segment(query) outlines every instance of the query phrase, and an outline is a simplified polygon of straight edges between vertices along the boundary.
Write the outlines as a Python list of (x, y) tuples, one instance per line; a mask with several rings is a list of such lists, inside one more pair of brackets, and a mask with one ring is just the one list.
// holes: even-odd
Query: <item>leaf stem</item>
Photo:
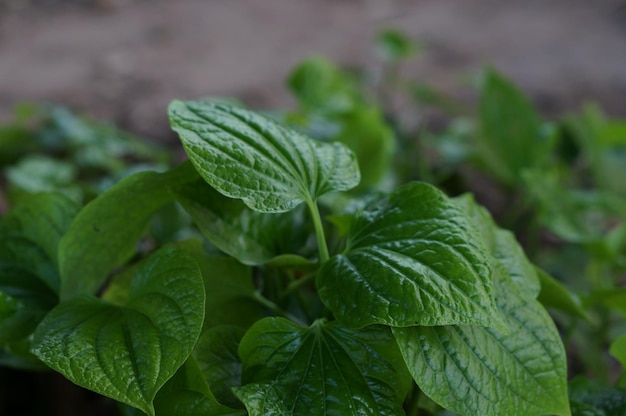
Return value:
[(329, 252), (326, 241), (322, 222), (320, 213), (316, 202), (310, 199), (306, 201), (310, 211), (314, 224), (314, 225), (319, 253), (319, 261), (321, 265), (329, 259)]
[(308, 325), (299, 318), (286, 311), (274, 302), (262, 295), (259, 291), (254, 291), (251, 297), (260, 304), (273, 312), (277, 315), (284, 317), (302, 326), (307, 327)]

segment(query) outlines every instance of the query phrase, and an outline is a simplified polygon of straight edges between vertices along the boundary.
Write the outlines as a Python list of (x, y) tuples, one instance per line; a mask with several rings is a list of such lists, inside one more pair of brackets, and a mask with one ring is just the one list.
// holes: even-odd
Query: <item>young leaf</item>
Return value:
[(244, 416), (245, 412), (238, 410), (228, 408), (219, 404), (209, 389), (205, 380), (195, 360), (189, 358), (185, 363), (167, 383), (163, 387), (158, 393), (155, 399), (154, 404), (157, 416)]
[[(347, 415), (403, 415), (402, 402), (408, 392), (410, 381), (401, 357), (388, 328), (377, 326), (355, 331), (344, 328), (337, 322), (326, 323), (318, 320), (310, 328), (303, 328), (283, 318), (267, 318), (257, 322), (246, 334), (239, 345), (239, 353), (244, 365), (244, 387), (235, 391), (249, 408), (258, 406), (259, 396), (263, 391), (262, 386), (250, 387), (248, 383), (266, 385), (276, 384), (281, 394), (268, 395), (261, 404), (265, 407), (274, 408), (283, 407), (275, 401), (282, 399), (282, 405), (288, 409), (290, 415), (324, 415), (328, 414)], [(250, 413), (258, 416), (262, 413), (257, 410)]]
[(294, 254), (305, 245), (311, 231), (307, 225), (306, 211), (302, 205), (290, 212), (269, 214), (251, 210), (242, 201), (226, 197), (209, 186), (203, 181), (199, 180), (177, 189), (175, 195), (177, 200), (189, 214), (205, 237), (221, 250), (247, 265), (261, 265), (269, 262), (282, 254)]
[(244, 334), (244, 330), (234, 326), (223, 325), (211, 328), (203, 333), (199, 339), (193, 354), (211, 391), (220, 403), (233, 407), (240, 407), (241, 403), (232, 392), (232, 388), (241, 386), (242, 365), (238, 355), (238, 349), (240, 341)]
[(59, 267), (62, 281), (61, 290), (61, 299), (66, 300), (81, 294), (94, 294), (104, 282), (112, 269), (124, 263), (135, 253), (137, 240), (141, 237), (151, 216), (162, 206), (173, 199), (167, 187), (187, 180), (195, 175), (191, 166), (183, 165), (163, 174), (152, 172), (141, 172), (125, 178), (85, 206), (78, 214), (59, 244)]
[(464, 415), (507, 416), (546, 415), (569, 415), (566, 382), (565, 352), (558, 333), (552, 321), (541, 305), (526, 293), (520, 292), (510, 279), (501, 279), (496, 296), (500, 311), (510, 332), (506, 335), (494, 329), (474, 326), (451, 326), (396, 328), (392, 329), (413, 378), (425, 394), (444, 407)]
[(153, 254), (148, 262), (140, 267), (131, 285), (127, 306), (122, 307), (111, 305), (95, 297), (81, 296), (62, 303), (49, 313), (34, 333), (33, 351), (41, 360), (76, 384), (138, 408), (149, 415), (154, 416), (153, 400), (157, 392), (185, 361), (191, 352), (199, 336), (204, 315), (204, 290), (200, 270), (191, 257), (174, 248), (165, 248)]
[(320, 268), (317, 277), (320, 298), (343, 324), (354, 328), (378, 323), (392, 326), (439, 325), (462, 323), (476, 325), (492, 326), (501, 324), (493, 297), (493, 280), (490, 265), (483, 247), (473, 234), (474, 230), (460, 209), (439, 190), (424, 183), (412, 183), (398, 189), (360, 213), (352, 223), (345, 252), (333, 257)]
[(171, 127), (177, 132), (190, 159), (201, 176), (213, 187), (226, 196), (240, 199), (252, 209), (266, 213), (287, 212), (302, 202), (310, 202), (327, 192), (347, 190), (357, 186), (360, 177), (355, 156), (346, 146), (336, 143), (330, 144), (317, 142), (261, 116), (243, 109), (217, 103), (194, 101), (185, 102), (176, 100), (171, 103), (168, 109)]

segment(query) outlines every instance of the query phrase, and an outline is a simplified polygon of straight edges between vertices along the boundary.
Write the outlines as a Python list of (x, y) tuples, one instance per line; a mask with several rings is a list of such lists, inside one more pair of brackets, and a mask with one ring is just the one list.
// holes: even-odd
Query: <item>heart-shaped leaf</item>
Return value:
[(303, 202), (310, 203), (326, 192), (347, 190), (356, 186), (360, 178), (356, 157), (346, 146), (338, 143), (329, 144), (315, 141), (277, 123), (247, 110), (223, 104), (199, 101), (176, 101), (171, 102), (168, 112), (171, 126), (177, 132), (190, 159), (201, 176), (213, 187), (226, 196), (240, 199), (252, 209), (267, 213), (288, 211)]
[[(251, 395), (247, 384), (278, 385), (281, 394), (269, 395), (266, 400), (282, 400), (283, 404), (271, 403), (273, 408), (285, 407), (294, 415), (324, 415), (329, 414), (346, 415), (403, 415), (402, 404), (411, 383), (404, 364), (388, 328), (375, 325), (362, 330), (348, 330), (336, 322), (326, 323), (318, 320), (310, 328), (303, 328), (283, 318), (267, 318), (258, 322), (249, 330), (241, 341), (239, 351), (244, 367), (244, 391), (237, 388), (236, 392), (250, 410), (252, 399), (258, 401), (259, 387)], [(250, 414), (261, 414), (258, 410)]]
[(342, 323), (350, 327), (361, 327), (376, 323), (394, 326), (465, 324), (492, 326), (501, 324), (493, 298), (493, 283), (491, 268), (484, 249), (463, 212), (439, 190), (424, 183), (412, 183), (402, 187), (363, 210), (352, 222), (345, 253), (334, 256), (320, 268), (317, 277), (320, 298)]
[(84, 295), (62, 303), (49, 313), (34, 333), (33, 351), (41, 360), (76, 384), (138, 408), (150, 415), (154, 416), (153, 400), (158, 390), (177, 370), (185, 361), (191, 352), (199, 336), (204, 315), (204, 290), (200, 270), (191, 257), (174, 248), (165, 248), (153, 254), (148, 261), (141, 266), (131, 284), (127, 305), (122, 307), (109, 304), (97, 298)]
[(60, 242), (59, 249), (59, 265), (62, 282), (61, 299), (65, 300), (81, 294), (95, 294), (112, 269), (124, 263), (135, 253), (137, 240), (141, 237), (151, 216), (162, 206), (174, 199), (167, 187), (181, 183), (195, 177), (195, 173), (189, 164), (184, 164), (166, 173), (140, 172), (123, 179), (84, 207), (79, 213)]
[(486, 416), (569, 415), (569, 410), (567, 394), (565, 353), (558, 332), (549, 316), (537, 301), (527, 293), (520, 292), (509, 278), (500, 281), (496, 297), (501, 315), (510, 331), (507, 335), (492, 328), (473, 326), (452, 326), (393, 328), (393, 332), (414, 380), (425, 394), (444, 407), (464, 415), (482, 415)]

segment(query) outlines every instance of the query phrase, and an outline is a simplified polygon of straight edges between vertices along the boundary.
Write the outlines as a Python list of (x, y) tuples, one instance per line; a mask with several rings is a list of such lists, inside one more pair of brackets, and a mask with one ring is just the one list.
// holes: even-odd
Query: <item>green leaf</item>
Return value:
[(618, 360), (621, 365), (624, 373), (626, 370), (626, 332), (620, 336), (611, 344), (610, 349), (610, 354)]
[(398, 62), (411, 57), (417, 53), (420, 49), (416, 43), (400, 30), (388, 28), (381, 31), (378, 35), (376, 41), (376, 45), (382, 58), (386, 61), (393, 62)]
[(361, 102), (360, 94), (354, 81), (345, 72), (328, 60), (322, 57), (311, 57), (301, 62), (290, 74), (288, 80), (288, 86), (297, 99), (302, 108), (316, 112), (338, 114), (350, 112)]
[[(189, 214), (205, 237), (221, 250), (247, 265), (263, 265), (283, 254), (295, 254), (305, 245), (312, 230), (304, 206), (298, 207), (290, 212), (269, 214), (251, 210), (242, 201), (224, 196), (202, 181), (196, 181), (176, 190), (176, 199)], [(301, 259), (306, 263), (306, 259)]]
[[(623, 416), (626, 412), (626, 391), (619, 389), (607, 386), (601, 383), (581, 377), (577, 377), (569, 383), (569, 391), (571, 402), (577, 404), (578, 411), (573, 413), (573, 416), (586, 416), (590, 415), (613, 416)], [(584, 410), (585, 412), (579, 411)]]
[(288, 410), (285, 404), (285, 395), (281, 388), (275, 384), (248, 384), (234, 389), (235, 394), (241, 401), (245, 403), (246, 408), (250, 416), (294, 416), (293, 412)]
[(589, 317), (583, 308), (579, 299), (564, 286), (547, 273), (541, 269), (536, 268), (541, 284), (541, 292), (538, 299), (545, 307), (556, 309), (578, 318), (589, 320)]
[(493, 297), (493, 277), (486, 253), (472, 226), (456, 204), (435, 188), (424, 183), (411, 183), (373, 204), (359, 214), (352, 223), (345, 252), (333, 257), (320, 268), (317, 277), (320, 298), (343, 324), (353, 328), (378, 323), (392, 326), (439, 325), (460, 323), (490, 326), (501, 324)]
[(34, 154), (21, 159), (16, 165), (7, 168), (6, 175), (8, 182), (14, 187), (29, 194), (54, 191), (62, 193), (69, 198), (75, 201), (82, 201), (82, 191), (76, 184), (77, 168), (67, 161), (57, 160), (47, 156)]
[(483, 416), (569, 415), (566, 382), (566, 365), (564, 349), (559, 334), (549, 316), (538, 302), (525, 293), (519, 291), (509, 278), (500, 282), (496, 296), (500, 312), (509, 330), (507, 335), (494, 329), (474, 326), (454, 326), (393, 328), (393, 332), (414, 380), (425, 394), (444, 407), (462, 414)]
[(127, 305), (123, 307), (114, 306), (92, 296), (80, 296), (60, 304), (47, 315), (34, 333), (33, 351), (41, 360), (76, 384), (138, 408), (150, 415), (154, 416), (153, 400), (157, 392), (185, 361), (191, 352), (201, 331), (204, 314), (204, 290), (200, 270), (191, 257), (174, 248), (165, 248), (153, 254), (148, 262), (141, 266), (132, 282)]
[(529, 100), (511, 82), (495, 71), (491, 69), (486, 72), (481, 93), (480, 106), (480, 133), (478, 137), (478, 150), (480, 158), (496, 177), (506, 185), (514, 185), (521, 182), (521, 174), (526, 169), (543, 167), (547, 161), (553, 142), (546, 137), (539, 117)]
[(591, 307), (600, 304), (610, 308), (626, 316), (626, 286), (621, 288), (605, 289), (599, 289), (592, 292), (583, 302), (584, 306)]
[(374, 107), (360, 106), (350, 112), (336, 117), (341, 126), (341, 131), (330, 139), (345, 144), (356, 154), (361, 174), (361, 181), (357, 189), (358, 190), (381, 186), (381, 182), (389, 175), (392, 168), (393, 157), (396, 149), (395, 137), (392, 130), (385, 122), (384, 118), (379, 109)]
[(471, 220), (478, 236), (482, 238), (483, 243), (496, 262), (503, 265), (509, 275), (519, 288), (526, 291), (536, 298), (541, 290), (540, 282), (535, 267), (528, 259), (513, 233), (497, 226), (487, 209), (477, 203), (471, 193), (452, 199)]
[[(318, 320), (310, 328), (303, 328), (283, 318), (267, 318), (258, 322), (249, 330), (241, 341), (239, 351), (244, 367), (244, 387), (236, 390), (236, 394), (241, 398), (249, 409), (259, 405), (251, 401), (259, 401), (259, 395), (267, 393), (263, 387), (247, 387), (248, 384), (277, 384), (280, 394), (270, 395), (260, 401), (263, 407), (278, 409), (287, 408), (294, 415), (402, 415), (402, 402), (408, 392), (410, 381), (401, 357), (388, 328), (377, 326), (355, 331), (344, 328), (337, 322), (326, 323)], [(258, 409), (250, 414), (262, 414)], [(282, 398), (281, 405), (275, 401)], [(271, 414), (284, 414), (279, 411)]]
[(198, 172), (210, 185), (226, 196), (240, 199), (252, 209), (268, 213), (289, 211), (302, 202), (310, 203), (319, 196), (331, 191), (348, 190), (358, 185), (360, 177), (355, 156), (349, 149), (338, 143), (329, 144), (317, 142), (264, 117), (243, 109), (217, 103), (186, 101), (173, 101), (169, 107), (170, 124), (179, 135), (186, 151)]
[(201, 336), (194, 351), (194, 356), (211, 391), (220, 403), (234, 408), (242, 406), (240, 401), (236, 398), (231, 389), (241, 385), (242, 365), (238, 355), (238, 348), (245, 331), (239, 327), (223, 325), (211, 328), (204, 332)]
[(49, 368), (30, 352), (31, 343), (29, 339), (27, 338), (18, 341), (4, 344), (0, 349), (0, 367), (7, 367), (21, 370), (38, 371), (48, 370)]
[(57, 297), (54, 290), (55, 282), (58, 287), (58, 276), (50, 260), (40, 248), (31, 242), (18, 236), (0, 235), (0, 344), (17, 341), (29, 335), (45, 315), (57, 302)]
[(253, 269), (240, 263), (235, 259), (230, 257), (214, 255), (208, 255), (204, 252), (201, 240), (188, 240), (175, 245), (193, 256), (202, 271), (206, 295), (204, 329), (219, 325), (232, 325), (247, 328), (263, 317), (263, 309), (254, 299), (255, 287), (253, 281)]
[(151, 216), (161, 207), (173, 199), (167, 187), (187, 180), (195, 174), (189, 165), (183, 165), (165, 173), (141, 172), (125, 178), (85, 206), (78, 214), (59, 244), (59, 267), (61, 275), (61, 299), (65, 300), (83, 294), (94, 294), (100, 288), (113, 268), (122, 265), (135, 253), (137, 242), (144, 232)]
[(0, 224), (0, 230), (5, 233), (17, 234), (31, 241), (43, 249), (48, 258), (56, 264), (57, 260), (57, 252), (59, 241), (70, 225), (79, 208), (77, 204), (60, 193), (40, 193), (25, 198), (2, 218)]
[(242, 411), (228, 408), (219, 404), (209, 389), (205, 380), (195, 360), (189, 358), (185, 363), (158, 393), (155, 399), (155, 408), (157, 416), (224, 416), (242, 416), (246, 414)]

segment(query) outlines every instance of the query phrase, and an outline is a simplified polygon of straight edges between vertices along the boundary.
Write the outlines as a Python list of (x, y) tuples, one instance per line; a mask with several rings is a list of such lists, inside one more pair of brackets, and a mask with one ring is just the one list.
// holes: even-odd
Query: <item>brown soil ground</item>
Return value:
[(0, 0), (0, 121), (9, 119), (13, 105), (22, 101), (48, 101), (69, 105), (95, 117), (109, 119), (145, 137), (161, 140), (171, 137), (165, 117), (166, 104), (172, 99), (214, 95), (235, 96), (256, 107), (272, 108), (291, 105), (283, 80), (293, 66), (308, 55), (321, 54), (346, 65), (367, 65), (374, 59), (372, 39), (381, 27), (397, 26), (424, 43), (426, 52), (406, 69), (410, 75), (454, 91), (487, 63), (504, 71), (530, 93), (545, 112), (554, 113), (578, 109), (585, 100), (597, 101), (611, 114), (626, 115), (626, 0), (507, 0), (451, 0), (447, 1), (409, 0), (175, 0)]

